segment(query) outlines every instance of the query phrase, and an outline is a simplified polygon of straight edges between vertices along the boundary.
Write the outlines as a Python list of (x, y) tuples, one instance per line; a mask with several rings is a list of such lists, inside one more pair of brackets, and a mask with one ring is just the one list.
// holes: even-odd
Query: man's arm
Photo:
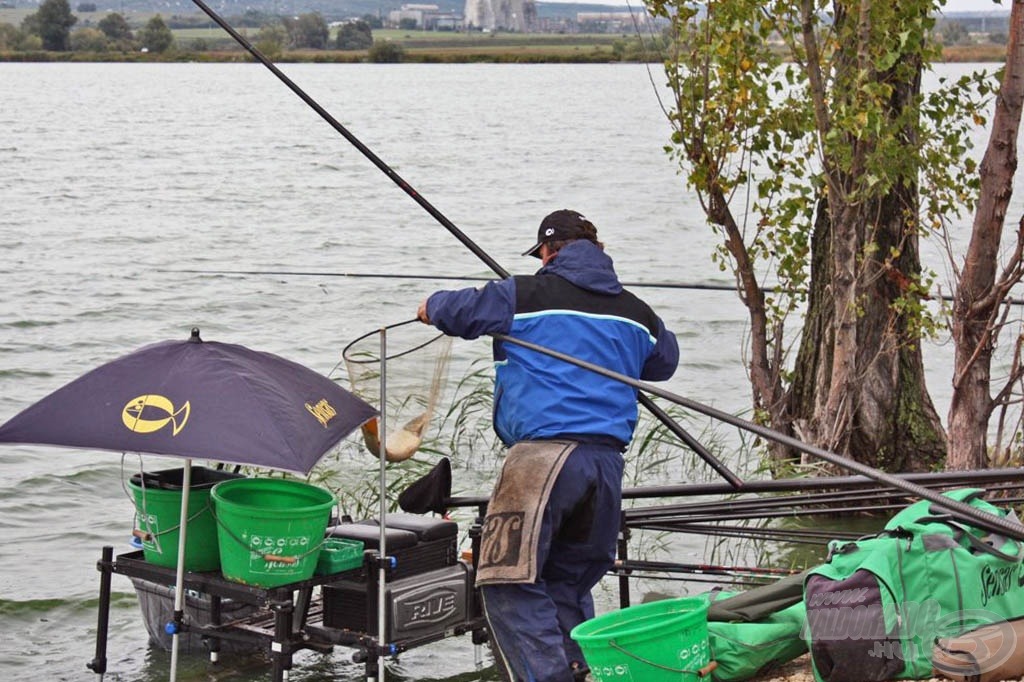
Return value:
[(659, 318), (657, 340), (651, 355), (647, 358), (641, 373), (640, 379), (650, 381), (661, 381), (669, 379), (674, 373), (678, 365), (679, 359), (679, 352), (678, 343), (674, 333), (666, 329), (665, 325)]
[(443, 290), (434, 293), (420, 305), (417, 316), (422, 321), (433, 325), (446, 334), (472, 340), (486, 333), (506, 333), (510, 331), (515, 309), (515, 291), (514, 280), (509, 279), (488, 283), (481, 288), (471, 288), (456, 290)]

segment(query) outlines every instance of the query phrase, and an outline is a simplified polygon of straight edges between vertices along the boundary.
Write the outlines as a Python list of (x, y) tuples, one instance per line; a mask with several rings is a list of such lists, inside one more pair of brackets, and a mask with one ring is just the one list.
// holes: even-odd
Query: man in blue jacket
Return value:
[[(586, 668), (580, 648), (568, 635), (573, 627), (595, 615), (590, 590), (612, 566), (620, 523), (623, 453), (631, 440), (638, 413), (636, 388), (521, 346), (495, 341), (494, 429), (504, 444), (510, 447), (484, 522), (483, 545), (477, 579), (491, 631), (511, 679), (527, 682), (571, 682), (585, 677)], [(540, 345), (637, 379), (658, 381), (670, 378), (679, 364), (676, 338), (648, 305), (622, 287), (592, 223), (576, 211), (557, 210), (543, 219), (536, 244), (523, 254), (540, 258), (544, 266), (535, 274), (491, 282), (480, 288), (435, 292), (419, 306), (418, 318), (450, 335), (471, 339), (490, 333), (501, 333)]]

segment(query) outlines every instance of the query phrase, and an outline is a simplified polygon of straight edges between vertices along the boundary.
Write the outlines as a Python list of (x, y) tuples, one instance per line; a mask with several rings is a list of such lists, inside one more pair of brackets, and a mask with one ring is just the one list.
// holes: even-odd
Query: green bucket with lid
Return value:
[(211, 492), (217, 524), (217, 537), (221, 560), (221, 573), (227, 579), (258, 587), (273, 587), (309, 579), (316, 569), (331, 511), (336, 503), (335, 496), (327, 490), (299, 481), (274, 478), (249, 478), (218, 483)]
[[(147, 562), (166, 567), (177, 566), (184, 476), (184, 468), (147, 472), (139, 472), (130, 477), (128, 484), (134, 499), (136, 533), (142, 541), (143, 556)], [(220, 567), (216, 525), (211, 509), (211, 490), (219, 482), (241, 478), (240, 474), (193, 465), (190, 469), (189, 500), (187, 514), (184, 568), (190, 571), (213, 571)]]

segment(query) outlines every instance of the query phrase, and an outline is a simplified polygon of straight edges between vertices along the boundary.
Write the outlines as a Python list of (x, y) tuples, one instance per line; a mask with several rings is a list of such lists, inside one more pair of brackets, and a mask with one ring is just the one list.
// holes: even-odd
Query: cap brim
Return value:
[(536, 244), (526, 251), (520, 255), (527, 256), (532, 256), (537, 258), (541, 258), (540, 253), (540, 249), (544, 242), (539, 240)]

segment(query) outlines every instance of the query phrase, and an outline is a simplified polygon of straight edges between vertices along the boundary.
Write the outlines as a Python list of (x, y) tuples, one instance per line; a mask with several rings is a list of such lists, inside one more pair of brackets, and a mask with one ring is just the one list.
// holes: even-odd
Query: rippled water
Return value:
[[(0, 421), (95, 366), (157, 339), (184, 338), (197, 325), (206, 339), (247, 344), (331, 373), (346, 342), (379, 326), (410, 318), (421, 299), (446, 281), (216, 274), (188, 271), (261, 270), (484, 276), (489, 270), (260, 65), (127, 64), (0, 64), (0, 274)], [(662, 148), (669, 131), (646, 68), (636, 65), (287, 65), (285, 71), (492, 257), (513, 272), (531, 272), (536, 262), (522, 257), (543, 214), (560, 207), (579, 208), (597, 224), (624, 281), (727, 282), (708, 259), (714, 239)], [(124, 550), (133, 519), (118, 454), (33, 447), (6, 447), (0, 456), (0, 676), (6, 679), (88, 679), (94, 636), (99, 550), (106, 543)], [(730, 293), (645, 288), (642, 292), (679, 335), (684, 368), (666, 387), (729, 411), (745, 410), (750, 396), (743, 369), (744, 309)], [(130, 584), (115, 577), (108, 679), (142, 681), (166, 676), (167, 655), (149, 648)], [(406, 653), (390, 672), (404, 679), (480, 680), (467, 639), (459, 638)], [(359, 679), (362, 671), (342, 648), (332, 656), (301, 654), (293, 680)], [(211, 674), (202, 658), (188, 660), (183, 679), (261, 680), (266, 667), (240, 662)], [(488, 478), (468, 470), (459, 472), (456, 487), (467, 493), (486, 493)], [(485, 355), (485, 341), (456, 343), (456, 363)], [(373, 466), (352, 441), (339, 457), (354, 467)]]

